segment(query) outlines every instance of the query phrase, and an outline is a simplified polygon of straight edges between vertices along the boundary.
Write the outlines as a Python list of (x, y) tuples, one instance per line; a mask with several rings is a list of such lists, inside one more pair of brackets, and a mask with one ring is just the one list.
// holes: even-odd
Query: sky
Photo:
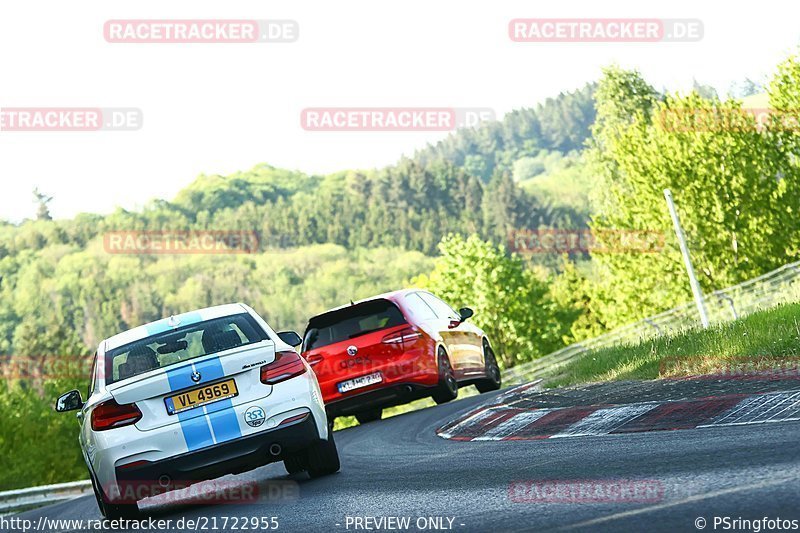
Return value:
[[(407, 107), (490, 108), (498, 118), (514, 109), (530, 106), (599, 78), (602, 67), (614, 63), (639, 70), (656, 89), (689, 90), (695, 78), (724, 94), (733, 82), (748, 78), (762, 81), (800, 43), (799, 8), (794, 2), (762, 0), (754, 10), (752, 3), (674, 0), (653, 5), (639, 1), (585, 1), (535, 2), (516, 0), (407, 0), (403, 1), (255, 0), (86, 1), (80, 2), (31, 0), (0, 3), (0, 108), (35, 107), (135, 108), (141, 110), (142, 128), (131, 131), (56, 132), (0, 131), (0, 218), (17, 222), (35, 214), (34, 187), (52, 196), (51, 213), (59, 219), (84, 211), (106, 213), (119, 206), (134, 210), (154, 198), (170, 199), (200, 174), (227, 174), (263, 163), (318, 174), (345, 169), (383, 167), (447, 135), (442, 132), (322, 132), (302, 129), (301, 110), (313, 107)], [(514, 18), (636, 18), (701, 19), (704, 38), (695, 42), (625, 43), (521, 43), (510, 40), (507, 25)], [(127, 19), (242, 19), (295, 21), (300, 33), (296, 41), (280, 43), (140, 44), (106, 42), (103, 31), (106, 21)]]

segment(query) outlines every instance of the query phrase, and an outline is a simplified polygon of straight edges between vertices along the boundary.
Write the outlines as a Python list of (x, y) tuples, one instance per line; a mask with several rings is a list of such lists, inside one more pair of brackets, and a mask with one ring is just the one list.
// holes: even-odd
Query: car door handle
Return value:
[(76, 418), (79, 420), (82, 420), (84, 417), (84, 413), (81, 411), (80, 411), (76, 414)]

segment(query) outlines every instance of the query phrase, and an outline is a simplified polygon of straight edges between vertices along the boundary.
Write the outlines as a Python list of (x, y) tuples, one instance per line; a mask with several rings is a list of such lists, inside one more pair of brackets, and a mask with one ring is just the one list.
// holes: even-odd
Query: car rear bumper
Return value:
[[(329, 406), (345, 406), (362, 401), (385, 397), (391, 406), (410, 400), (406, 399), (392, 404), (392, 397), (410, 398), (423, 397), (415, 394), (417, 390), (436, 386), (439, 379), (435, 353), (435, 345), (431, 343), (422, 349), (407, 350), (390, 359), (373, 358), (366, 363), (340, 369), (342, 362), (351, 362), (350, 358), (339, 362), (337, 366), (325, 368), (315, 367), (327, 412), (332, 412)], [(379, 371), (383, 379), (380, 383), (342, 393), (338, 389), (338, 384), (356, 378), (371, 374)], [(412, 390), (408, 391), (409, 386)]]
[(326, 411), (329, 417), (353, 415), (364, 410), (394, 406), (410, 402), (430, 395), (434, 386), (411, 382), (386, 385), (359, 393), (354, 393), (343, 398), (326, 404)]
[(115, 471), (117, 482), (117, 487), (102, 487), (106, 497), (113, 503), (132, 503), (129, 496), (135, 493), (137, 500), (169, 490), (174, 487), (183, 487), (196, 482), (216, 478), (224, 475), (244, 472), (273, 462), (280, 461), (289, 454), (303, 450), (320, 437), (314, 415), (310, 411), (305, 418), (277, 428), (162, 460), (128, 467), (117, 467)]

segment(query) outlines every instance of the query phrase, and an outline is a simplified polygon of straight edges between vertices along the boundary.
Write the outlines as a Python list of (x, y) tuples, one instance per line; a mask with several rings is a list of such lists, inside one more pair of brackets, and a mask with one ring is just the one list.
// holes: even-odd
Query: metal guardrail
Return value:
[(0, 492), (0, 515), (23, 511), (45, 505), (73, 499), (84, 495), (92, 491), (91, 482), (87, 480), (67, 483), (50, 485)]
[[(700, 323), (699, 313), (694, 302), (687, 302), (667, 311), (615, 329), (596, 337), (573, 344), (528, 363), (509, 368), (503, 372), (504, 385), (522, 384), (536, 379), (552, 379), (567, 364), (594, 350), (626, 344), (633, 344), (652, 338), (696, 328)], [(800, 260), (736, 285), (704, 295), (710, 323), (717, 324), (741, 318), (757, 311), (771, 308), (781, 304), (800, 301)]]

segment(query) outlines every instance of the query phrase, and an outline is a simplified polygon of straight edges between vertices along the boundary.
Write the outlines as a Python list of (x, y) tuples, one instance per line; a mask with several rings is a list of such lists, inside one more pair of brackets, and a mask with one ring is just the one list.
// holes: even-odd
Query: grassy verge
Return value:
[(790, 304), (753, 314), (739, 320), (713, 326), (705, 330), (691, 330), (670, 336), (649, 340), (633, 345), (626, 345), (594, 351), (559, 369), (556, 373), (557, 377), (548, 383), (549, 388), (583, 383), (622, 380), (640, 380), (708, 374), (737, 375), (757, 372), (798, 375), (798, 363), (800, 359), (800, 304)]

